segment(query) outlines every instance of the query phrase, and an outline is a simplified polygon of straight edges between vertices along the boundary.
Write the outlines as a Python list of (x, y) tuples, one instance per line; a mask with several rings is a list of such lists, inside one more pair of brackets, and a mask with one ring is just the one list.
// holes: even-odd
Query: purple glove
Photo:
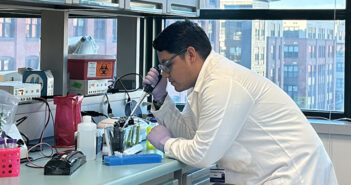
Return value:
[(153, 146), (154, 146), (158, 149), (162, 151), (164, 151), (164, 146), (166, 142), (170, 137), (171, 139), (171, 135), (167, 128), (161, 125), (157, 125), (151, 130), (147, 136), (147, 140), (149, 140)]
[[(152, 95), (156, 101), (162, 99), (167, 93), (166, 89), (167, 83), (167, 78), (162, 77), (162, 78), (158, 84), (157, 85), (152, 92)], [(143, 85), (149, 84), (153, 86), (155, 86), (158, 81), (158, 77), (159, 73), (155, 68), (151, 68), (146, 76), (143, 81)]]

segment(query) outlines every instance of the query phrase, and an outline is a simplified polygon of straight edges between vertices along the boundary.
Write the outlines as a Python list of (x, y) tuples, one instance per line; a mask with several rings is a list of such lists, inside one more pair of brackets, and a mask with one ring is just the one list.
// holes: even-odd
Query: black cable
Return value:
[(128, 98), (127, 101), (129, 102), (131, 99), (127, 89), (126, 88), (124, 84), (120, 79), (121, 78), (119, 78), (116, 83), (119, 82), (120, 82), (120, 83), (124, 89), (126, 94), (127, 94)]
[(44, 102), (48, 108), (49, 113), (48, 116), (48, 117), (44, 125), (44, 128), (42, 130), (38, 143), (39, 143), (41, 142), (43, 138), (44, 132), (50, 120), (50, 115), (51, 111), (50, 107), (48, 103), (45, 99), (39, 98), (33, 98), (34, 100), (38, 100)]
[(130, 98), (129, 93), (127, 92), (132, 92), (136, 91), (141, 87), (135, 88), (137, 89), (127, 90), (127, 89), (122, 81), (121, 81), (124, 77), (132, 75), (138, 75), (141, 80), (143, 80), (143, 77), (138, 73), (128, 73), (126, 74), (121, 76), (117, 78), (116, 76), (116, 78), (112, 85), (111, 89), (107, 92), (111, 92), (113, 93), (118, 92), (117, 87), (116, 89), (116, 84), (119, 82), (122, 86), (124, 90), (125, 94), (126, 92), (129, 100)]
[[(47, 100), (43, 98), (33, 98), (34, 100), (38, 100), (44, 102), (46, 105), (48, 109), (48, 113), (49, 112), (47, 120), (42, 131), (39, 139), (38, 144), (42, 142), (44, 134), (45, 131), (50, 121), (50, 117), (52, 119), (53, 123), (53, 125), (55, 125), (54, 120), (54, 118), (49, 104)], [(55, 149), (57, 153), (57, 149), (55, 147)], [(54, 135), (55, 137), (55, 132)]]
[(17, 127), (25, 121), (28, 117), (29, 116), (24, 116), (22, 117), (17, 120), (16, 121), (16, 125)]
[[(23, 123), (28, 117), (29, 116), (24, 116), (22, 117), (17, 120), (16, 121), (16, 127), (17, 127)], [(29, 142), (29, 138), (23, 133), (19, 131), (19, 132), (22, 137), (23, 139), (24, 137), (24, 142), (28, 147)]]
[(108, 96), (106, 92), (105, 95), (106, 96), (108, 105), (107, 108), (108, 117), (113, 117), (112, 109), (110, 105), (109, 97)]
[(32, 157), (28, 157), (28, 159), (26, 158), (21, 158), (20, 161), (21, 165), (23, 163), (27, 163), (29, 158), (29, 160), (33, 160), (33, 158)]
[[(45, 167), (41, 167), (30, 165), (31, 164), (27, 161), (25, 164), (25, 166), (32, 168), (43, 168)], [(44, 157), (35, 158), (37, 159), (32, 159), (31, 162), (32, 162), (45, 158), (49, 158), (51, 157), (47, 157), (43, 156)]]
[[(124, 77), (132, 75), (136, 75), (139, 76), (140, 79), (143, 80), (143, 77), (138, 73), (128, 73), (126, 74), (121, 76), (117, 78), (116, 76), (116, 78), (112, 85), (110, 86), (107, 92), (112, 93), (114, 93), (119, 92), (119, 91), (116, 86), (117, 83), (119, 82), (123, 88), (125, 93), (127, 94), (128, 98), (127, 97), (127, 102), (130, 102), (131, 100), (131, 96), (130, 98), (129, 92), (133, 92), (138, 90), (141, 87), (139, 86), (138, 88), (131, 90), (127, 90), (127, 89), (122, 81), (121, 81)], [(109, 117), (113, 117), (112, 110), (107, 93), (105, 93), (106, 99), (107, 97), (108, 104), (107, 109), (108, 115)]]

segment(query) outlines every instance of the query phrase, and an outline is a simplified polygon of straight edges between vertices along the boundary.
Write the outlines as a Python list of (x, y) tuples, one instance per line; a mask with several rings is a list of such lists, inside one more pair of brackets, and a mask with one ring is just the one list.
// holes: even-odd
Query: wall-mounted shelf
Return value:
[(0, 0), (0, 16), (13, 16), (17, 17), (26, 16), (40, 16), (43, 10), (65, 10), (69, 11), (70, 16), (94, 16), (101, 17), (121, 15), (132, 16), (143, 16), (154, 15), (159, 16), (168, 15), (174, 15), (188, 17), (195, 17), (199, 15), (200, 0)]

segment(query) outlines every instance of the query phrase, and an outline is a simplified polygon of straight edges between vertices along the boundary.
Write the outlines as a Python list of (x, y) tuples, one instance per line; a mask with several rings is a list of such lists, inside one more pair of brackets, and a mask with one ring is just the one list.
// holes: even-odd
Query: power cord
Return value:
[(130, 102), (131, 100), (131, 96), (130, 98), (129, 92), (133, 92), (138, 90), (141, 87), (135, 88), (137, 89), (127, 90), (127, 89), (125, 85), (121, 80), (127, 76), (134, 75), (140, 76), (139, 77), (142, 81), (143, 79), (143, 77), (138, 73), (128, 73), (119, 77), (116, 77), (113, 83), (108, 88), (107, 93), (105, 93), (106, 98), (108, 103), (107, 108), (108, 117), (114, 117), (112, 111), (113, 113), (110, 103), (109, 98), (107, 94), (108, 93), (112, 93), (120, 92), (120, 90), (115, 86), (119, 83), (120, 83), (124, 90), (124, 91), (127, 95), (127, 102)]
[(107, 109), (108, 117), (111, 117), (109, 118), (114, 117), (113, 112), (112, 114), (112, 109), (110, 103), (109, 98), (106, 92), (105, 95), (105, 96), (107, 100), (108, 106), (107, 104)]
[[(16, 121), (16, 127), (17, 127), (23, 123), (28, 117), (29, 116), (24, 116), (22, 117), (17, 120)], [(29, 142), (29, 138), (23, 133), (19, 131), (20, 134), (24, 140), (24, 142), (28, 147)]]
[[(42, 152), (42, 146), (43, 144), (47, 145), (51, 147), (52, 146), (47, 143), (44, 143), (43, 140), (44, 133), (50, 121), (50, 117), (52, 119), (53, 123), (54, 124), (55, 124), (54, 122), (54, 118), (49, 104), (46, 99), (42, 98), (33, 98), (33, 100), (37, 100), (45, 103), (46, 107), (45, 114), (44, 117), (48, 117), (47, 118), (47, 119), (45, 123), (44, 128), (42, 130), (38, 143), (33, 146), (30, 151), (29, 149), (28, 152), (29, 152), (34, 149), (35, 148), (34, 146), (39, 146), (40, 148), (40, 152), (45, 156)], [(46, 112), (47, 112), (46, 110), (48, 110), (48, 115), (46, 116)], [(57, 153), (57, 149), (55, 147), (55, 149)]]
[(24, 116), (22, 117), (17, 120), (16, 121), (16, 125), (17, 127), (25, 121), (28, 117), (29, 116)]
[(116, 77), (114, 82), (113, 82), (111, 86), (110, 84), (108, 91), (106, 92), (111, 93), (113, 93), (120, 92), (120, 91), (116, 86), (118, 83), (119, 82), (123, 88), (124, 90), (124, 92), (126, 92), (128, 97), (130, 98), (129, 94), (128, 93), (128, 92), (132, 92), (136, 91), (141, 87), (139, 86), (138, 88), (130, 90), (126, 90), (128, 89), (126, 88), (124, 83), (121, 80), (126, 77), (131, 75), (135, 75), (139, 76), (140, 79), (143, 80), (143, 77), (138, 73), (128, 73), (119, 77)]

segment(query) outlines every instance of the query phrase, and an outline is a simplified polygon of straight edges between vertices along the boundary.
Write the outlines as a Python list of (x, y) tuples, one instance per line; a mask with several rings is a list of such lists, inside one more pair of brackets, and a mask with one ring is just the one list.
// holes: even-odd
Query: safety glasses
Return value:
[(169, 59), (164, 62), (159, 64), (158, 66), (160, 70), (166, 72), (166, 73), (170, 73), (173, 62), (173, 59), (178, 56), (184, 53), (187, 49), (188, 48), (185, 48), (183, 49), (179, 52), (174, 55)]

